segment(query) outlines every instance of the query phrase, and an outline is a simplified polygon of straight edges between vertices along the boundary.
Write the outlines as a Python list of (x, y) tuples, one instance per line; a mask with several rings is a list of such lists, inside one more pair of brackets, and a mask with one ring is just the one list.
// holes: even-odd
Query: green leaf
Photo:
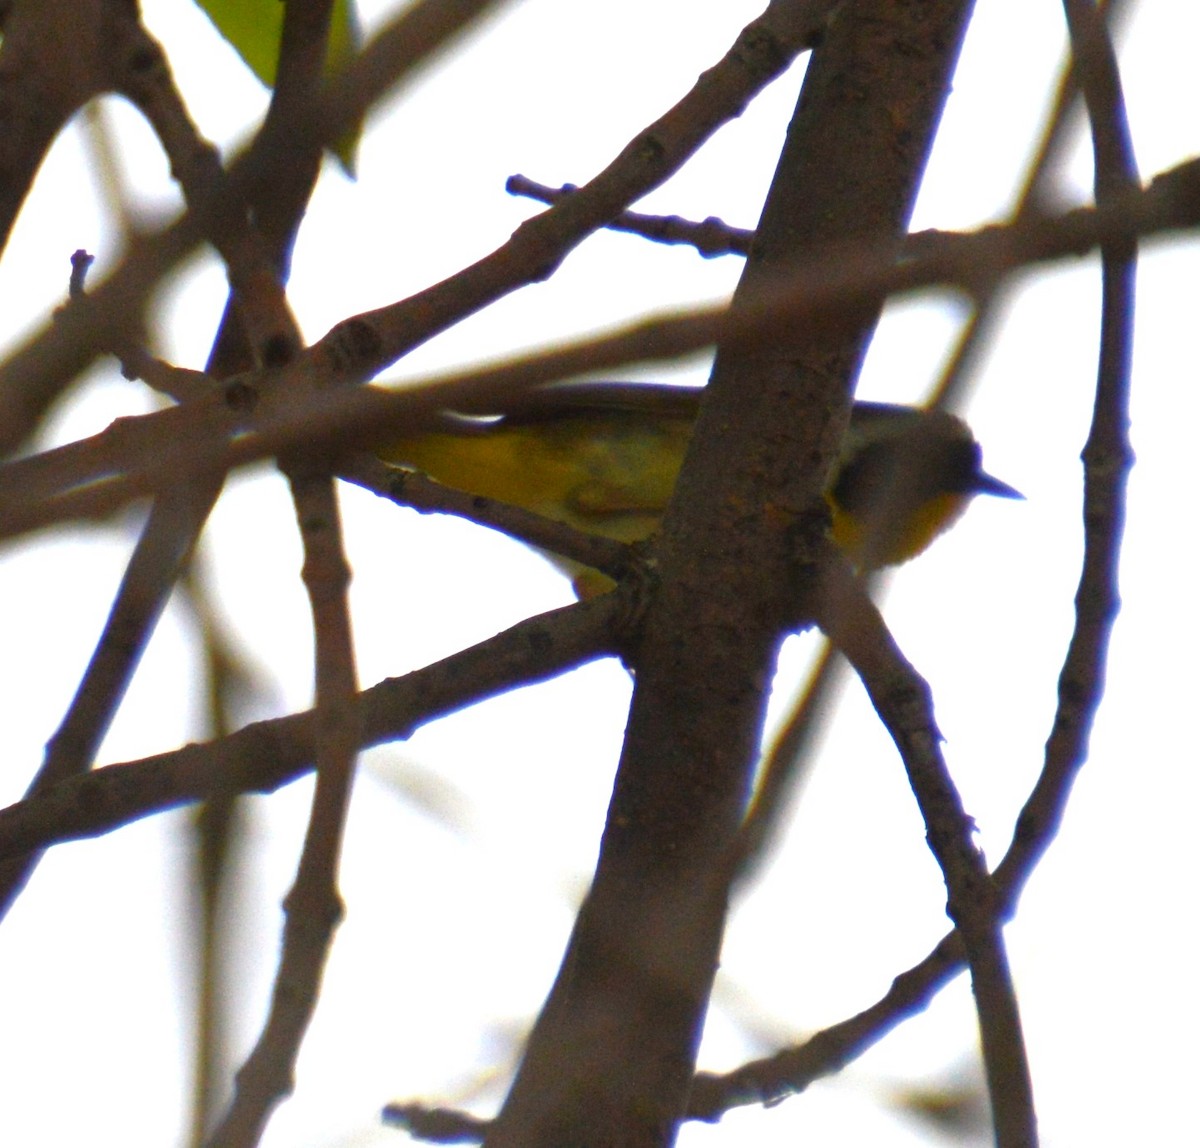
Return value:
[[(261, 82), (269, 88), (274, 84), (279, 54), (285, 6), (283, 0), (196, 0), (197, 4)], [(361, 31), (354, 0), (334, 0), (325, 69), (326, 75), (336, 72), (360, 48)], [(355, 177), (355, 157), (362, 130), (361, 121), (329, 148), (349, 178)]]

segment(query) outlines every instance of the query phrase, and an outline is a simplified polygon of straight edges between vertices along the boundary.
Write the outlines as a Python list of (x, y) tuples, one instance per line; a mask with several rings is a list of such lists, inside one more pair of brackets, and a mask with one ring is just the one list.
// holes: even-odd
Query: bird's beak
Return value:
[(973, 489), (975, 493), (987, 494), (1004, 498), (1024, 500), (1025, 496), (1013, 487), (986, 473), (981, 471), (976, 477)]

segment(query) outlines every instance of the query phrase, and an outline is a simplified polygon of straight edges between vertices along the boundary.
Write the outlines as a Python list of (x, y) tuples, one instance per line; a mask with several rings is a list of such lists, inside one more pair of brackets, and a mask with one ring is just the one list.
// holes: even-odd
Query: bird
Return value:
[[(627, 543), (646, 539), (656, 531), (674, 489), (704, 388), (664, 383), (558, 383), (526, 392), (490, 413), (443, 412), (432, 426), (388, 442), (374, 452), (386, 462), (422, 472), (444, 485), (518, 506), (593, 533)], [(921, 554), (937, 536), (955, 523), (975, 494), (1021, 499), (1019, 491), (982, 470), (982, 450), (966, 422), (947, 411), (855, 400), (847, 429), (824, 491), (834, 541), (860, 572), (897, 565)], [(614, 585), (610, 579), (565, 560), (547, 557), (576, 576), (576, 591), (584, 598)]]

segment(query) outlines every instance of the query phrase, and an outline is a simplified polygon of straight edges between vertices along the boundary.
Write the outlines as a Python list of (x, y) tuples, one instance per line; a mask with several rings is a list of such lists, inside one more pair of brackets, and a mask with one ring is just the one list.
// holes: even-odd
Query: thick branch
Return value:
[[(661, 590), (647, 613), (645, 635), (635, 658), (635, 695), (595, 878), (509, 1098), (486, 1138), (488, 1148), (671, 1144), (685, 1105), (697, 1044), (720, 948), (733, 850), (758, 749), (768, 679), (787, 623), (793, 620), (786, 589), (797, 530), (820, 534), (819, 497), (848, 415), (850, 382), (878, 305), (874, 298), (848, 315), (844, 307), (803, 328), (776, 323), (756, 349), (723, 344), (660, 541)], [(773, 278), (835, 241), (874, 238), (886, 248), (903, 232), (965, 26), (967, 4), (896, 5), (887, 0), (866, 0), (844, 8), (812, 60), (734, 311), (759, 306)]]

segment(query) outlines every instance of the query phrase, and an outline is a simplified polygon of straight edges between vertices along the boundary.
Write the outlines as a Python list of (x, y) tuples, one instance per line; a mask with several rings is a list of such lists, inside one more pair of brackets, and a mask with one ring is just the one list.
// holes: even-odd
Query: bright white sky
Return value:
[[(385, 1101), (413, 1097), (492, 1110), (507, 1050), (547, 991), (594, 855), (628, 702), (627, 675), (611, 662), (473, 709), (365, 759), (353, 807), (343, 874), (348, 906), (292, 1101), (275, 1116), (263, 1143), (278, 1148), (402, 1143), (376, 1120)], [(1143, 260), (1135, 379), (1133, 477), (1122, 584), (1124, 605), (1093, 751), (1057, 840), (1008, 930), (1046, 1145), (1176, 1143), (1193, 1124), (1199, 950), (1191, 917), (1197, 752), (1189, 719), (1197, 642), (1190, 546), (1176, 528), (1197, 422), (1194, 240)], [(583, 182), (687, 89), (762, 5), (756, 0), (700, 4), (669, 0), (526, 0), (372, 120), (355, 185), (327, 169), (296, 255), (291, 298), (312, 339), (346, 315), (408, 294), (494, 249), (534, 207), (503, 194), (505, 176), (518, 171), (546, 183)], [(1098, 269), (1089, 261), (1020, 281), (969, 408), (990, 471), (1023, 490), (1027, 503), (982, 502), (927, 556), (892, 579), (885, 610), (901, 645), (933, 686), (949, 759), (990, 858), (998, 859), (1042, 759), (1080, 558), (1080, 464), (1094, 370)], [(189, 1007), (178, 816), (51, 852), (5, 926), (0, 952), (0, 1143), (140, 1146), (181, 1143)], [(847, 688), (794, 822), (768, 873), (734, 914), (702, 1065), (725, 1069), (869, 1005), (945, 930), (942, 888), (899, 763), (857, 686)], [(567, 584), (534, 554), (474, 526), (397, 511), (355, 491), (345, 493), (362, 682), (405, 672), (571, 597)], [(18, 798), (83, 669), (135, 535), (131, 525), (46, 536), (0, 549), (0, 697), (5, 697), (2, 800)], [(969, 227), (1006, 211), (1064, 48), (1061, 7), (1049, 0), (981, 0), (914, 226)], [(650, 312), (727, 294), (740, 265), (602, 234), (571, 256), (550, 283), (528, 288), (414, 354), (386, 377), (394, 380), (552, 342)], [(231, 481), (205, 543), (223, 617), (265, 683), (245, 704), (246, 721), (308, 705), (311, 655), (297, 544), (282, 482), (265, 468)], [(843, 1075), (768, 1113), (751, 1109), (681, 1134), (682, 1146), (807, 1143), (901, 1147), (938, 1141), (888, 1108), (888, 1095), (907, 1084), (943, 1083), (973, 1062), (970, 992), (961, 978), (926, 1015), (904, 1026)], [(100, 277), (116, 258), (113, 224), (86, 166), (84, 135), (72, 129), (52, 152), (0, 267), (0, 307), (14, 340), (62, 299), (74, 248), (97, 251)], [(1191, 4), (1142, 3), (1120, 41), (1135, 142), (1144, 176), (1192, 155), (1200, 12)], [(642, 207), (753, 226), (802, 73), (796, 67), (677, 177)], [(303, 784), (253, 805), (251, 837), (259, 849), (239, 935), (241, 1050), (258, 1032), (310, 790)], [(162, 623), (100, 760), (126, 761), (203, 736), (190, 615), (176, 603)], [(201, 129), (224, 146), (241, 137), (265, 108), (265, 94), (184, 0), (146, 0)], [(917, 401), (933, 381), (959, 316), (952, 302), (932, 298), (894, 306), (870, 355), (860, 395)], [(161, 350), (180, 365), (202, 366), (225, 292), (217, 264), (206, 258), (169, 294)], [(127, 106), (111, 105), (136, 202), (151, 216), (178, 202), (151, 136)], [(55, 441), (91, 432), (148, 401), (106, 363), (54, 426)], [(1065, 195), (1086, 198), (1091, 164), (1080, 146), (1062, 174)], [(779, 708), (812, 648), (798, 639), (785, 650)]]

